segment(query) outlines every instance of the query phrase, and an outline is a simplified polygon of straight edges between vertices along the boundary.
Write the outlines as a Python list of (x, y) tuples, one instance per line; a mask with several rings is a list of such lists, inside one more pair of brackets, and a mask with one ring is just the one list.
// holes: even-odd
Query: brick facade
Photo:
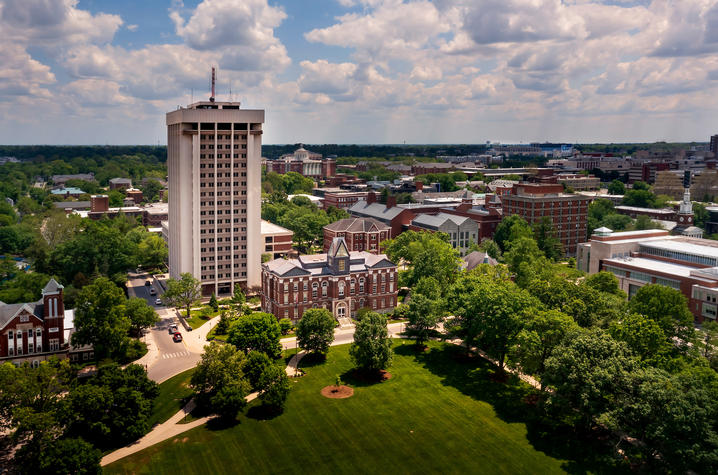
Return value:
[(359, 309), (366, 308), (379, 312), (389, 312), (396, 306), (398, 287), (396, 266), (387, 259), (385, 255), (375, 255), (365, 252), (349, 252), (344, 238), (335, 238), (327, 254), (301, 256), (297, 259), (288, 260), (278, 259), (262, 265), (262, 310), (274, 314), (278, 319), (288, 318), (295, 322), (299, 320), (305, 310), (312, 308), (326, 308), (337, 318), (346, 318), (354, 316)]
[(390, 238), (391, 229), (389, 226), (371, 218), (346, 218), (330, 224), (323, 228), (324, 240), (324, 252), (328, 251), (334, 238), (340, 237), (344, 238), (350, 251), (365, 251), (375, 254), (379, 254), (380, 246), (381, 242)]

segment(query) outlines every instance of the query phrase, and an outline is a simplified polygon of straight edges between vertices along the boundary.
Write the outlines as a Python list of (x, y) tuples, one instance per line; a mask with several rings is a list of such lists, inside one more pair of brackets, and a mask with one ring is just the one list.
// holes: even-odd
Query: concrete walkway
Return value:
[[(215, 416), (209, 416), (197, 419), (185, 424), (180, 424), (180, 421), (196, 407), (193, 399), (185, 407), (165, 422), (156, 426), (147, 434), (137, 441), (127, 446), (117, 450), (103, 457), (101, 461), (101, 466), (105, 466), (125, 457), (140, 451), (192, 429), (200, 426), (206, 423)], [(258, 392), (249, 394), (246, 398), (246, 402), (250, 402), (254, 400), (258, 397)]]

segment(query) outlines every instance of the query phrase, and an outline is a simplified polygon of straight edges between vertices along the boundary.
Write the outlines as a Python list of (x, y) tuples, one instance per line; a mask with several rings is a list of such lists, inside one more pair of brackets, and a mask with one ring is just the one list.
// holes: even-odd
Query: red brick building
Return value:
[(326, 308), (338, 319), (354, 316), (359, 309), (368, 308), (378, 312), (389, 312), (396, 306), (398, 289), (396, 266), (384, 255), (376, 255), (365, 252), (350, 252), (344, 238), (334, 238), (328, 253), (316, 255), (303, 255), (296, 259), (278, 259), (262, 264), (262, 310), (275, 315), (278, 319), (287, 318), (297, 322), (306, 310), (312, 308)]
[(272, 254), (272, 259), (277, 259), (286, 256), (292, 251), (293, 237), (293, 231), (267, 221), (263, 220), (261, 222), (261, 234), (264, 244), (263, 254)]
[(502, 204), (503, 216), (518, 215), (531, 224), (538, 222), (545, 216), (550, 219), (564, 248), (564, 252), (568, 255), (575, 255), (578, 244), (586, 241), (587, 235), (587, 222), (588, 206), (594, 198), (584, 195), (563, 193), (563, 186), (559, 184), (534, 184), (522, 183), (512, 187), (511, 193), (502, 197)]
[(350, 208), (358, 202), (360, 201), (367, 200), (368, 192), (359, 192), (338, 191), (334, 192), (325, 192), (323, 196), (324, 200), (323, 203), (324, 209), (328, 209), (331, 206), (338, 208), (345, 209)]
[(323, 228), (324, 240), (324, 253), (328, 251), (334, 239), (339, 237), (344, 238), (350, 251), (366, 251), (374, 254), (378, 254), (380, 249), (379, 244), (383, 241), (389, 239), (391, 231), (390, 226), (371, 218), (347, 218), (335, 222), (328, 225)]
[(27, 362), (36, 367), (42, 361), (54, 356), (62, 358), (70, 356), (77, 360), (81, 353), (85, 360), (92, 355), (92, 348), (74, 349), (70, 347), (70, 336), (74, 328), (74, 310), (65, 310), (63, 299), (63, 287), (52, 278), (42, 290), (42, 297), (38, 302), (7, 304), (0, 302), (0, 362), (8, 361), (18, 364)]

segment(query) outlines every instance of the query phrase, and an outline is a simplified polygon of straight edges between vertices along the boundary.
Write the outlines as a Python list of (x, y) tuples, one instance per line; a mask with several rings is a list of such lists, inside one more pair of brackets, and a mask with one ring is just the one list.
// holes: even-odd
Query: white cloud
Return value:
[(6, 40), (11, 39), (15, 42), (35, 46), (41, 46), (53, 49), (64, 45), (91, 42), (106, 42), (111, 40), (117, 30), (122, 24), (122, 20), (118, 15), (106, 14), (102, 13), (94, 15), (85, 10), (76, 9), (79, 0), (4, 0), (0, 6), (0, 32)]

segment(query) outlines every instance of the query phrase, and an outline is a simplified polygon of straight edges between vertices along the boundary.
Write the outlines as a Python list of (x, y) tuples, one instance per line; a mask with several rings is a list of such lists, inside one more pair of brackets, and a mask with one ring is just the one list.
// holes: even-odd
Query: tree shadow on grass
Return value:
[(352, 387), (366, 387), (380, 384), (386, 381), (383, 376), (382, 372), (365, 371), (355, 368), (351, 368), (340, 375), (341, 380), (346, 384)]
[(299, 368), (302, 369), (310, 368), (316, 366), (322, 365), (322, 364), (326, 363), (327, 359), (326, 355), (319, 354), (315, 353), (309, 353), (303, 356), (299, 362)]
[(206, 424), (207, 429), (214, 431), (219, 431), (229, 429), (236, 426), (242, 422), (236, 417), (235, 418), (225, 417), (215, 417), (208, 420)]
[(534, 448), (552, 457), (566, 460), (562, 468), (570, 473), (604, 473), (608, 471), (622, 473), (621, 468), (611, 456), (612, 451), (605, 434), (587, 433), (548, 419), (536, 403), (538, 391), (524, 383), (516, 375), (508, 374), (504, 377), (493, 364), (477, 356), (467, 357), (465, 348), (450, 344), (442, 344), (428, 352), (417, 352), (414, 345), (398, 345), (395, 349), (396, 354), (411, 357), (441, 379), (442, 384), (453, 387), (473, 399), (483, 401), (491, 405), (499, 418), (508, 423), (524, 423), (527, 428), (527, 439)]
[(247, 417), (252, 419), (265, 421), (267, 420), (271, 420), (281, 415), (284, 411), (279, 408), (263, 404), (254, 405), (249, 408), (246, 413)]

